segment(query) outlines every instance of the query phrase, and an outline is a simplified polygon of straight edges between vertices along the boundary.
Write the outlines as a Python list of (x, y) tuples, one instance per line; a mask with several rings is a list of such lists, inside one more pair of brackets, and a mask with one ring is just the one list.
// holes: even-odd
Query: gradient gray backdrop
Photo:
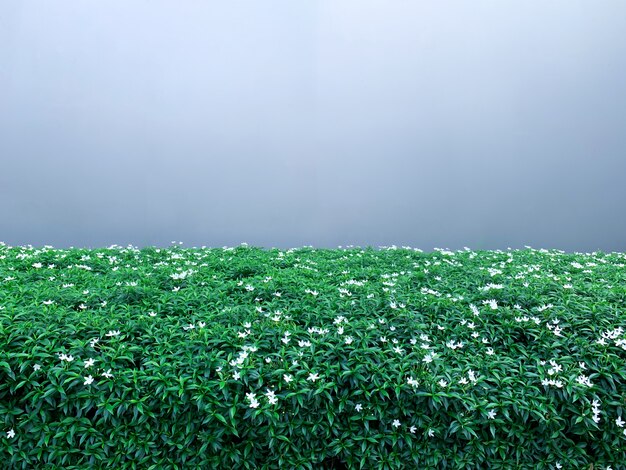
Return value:
[(531, 246), (578, 251), (626, 251), (626, 1), (416, 1), (110, 1), (5, 1), (0, 2), (0, 240), (12, 245), (107, 246), (111, 244), (168, 245), (174, 239), (188, 246), (249, 244), (270, 247), (360, 245), (408, 245), (421, 248), (498, 248)]

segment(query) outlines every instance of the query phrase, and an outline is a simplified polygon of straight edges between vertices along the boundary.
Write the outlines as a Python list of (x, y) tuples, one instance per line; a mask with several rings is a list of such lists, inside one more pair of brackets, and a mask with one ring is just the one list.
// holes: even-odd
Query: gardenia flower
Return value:
[(108, 369), (106, 372), (102, 373), (102, 377), (103, 376), (107, 378), (110, 378), (114, 376), (110, 373), (111, 369)]
[(33, 364), (33, 369), (36, 371), (40, 369), (41, 369), (41, 365), (37, 364), (35, 364), (34, 366)]
[(411, 433), (415, 434), (416, 430), (416, 427), (415, 426), (411, 426), (409, 430)]
[(315, 382), (319, 377), (317, 373), (310, 373), (307, 379), (307, 380)]
[(434, 435), (434, 431), (431, 429), (428, 430), (428, 435), (429, 437), (433, 437)]
[(393, 426), (397, 428), (400, 427), (401, 424), (399, 420), (395, 419), (392, 424)]
[(84, 368), (88, 368), (92, 366), (94, 366), (93, 365), (95, 361), (93, 358), (89, 358), (88, 360), (84, 362)]
[(276, 404), (278, 400), (275, 395), (275, 392), (268, 389), (266, 393), (266, 397), (267, 397), (270, 404)]
[(441, 379), (438, 383), (441, 387), (446, 387), (448, 384), (445, 380)]
[(89, 376), (85, 378), (84, 386), (85, 385), (91, 385), (89, 384), (93, 383), (94, 379), (90, 374)]
[(491, 410), (490, 412), (489, 410), (488, 417), (490, 419), (495, 419), (496, 413), (496, 411), (495, 410)]
[(408, 384), (414, 387), (417, 387), (419, 384), (419, 382), (411, 377), (410, 376), (407, 380)]
[(356, 405), (355, 408), (356, 411), (361, 411), (362, 409), (362, 403), (361, 405), (360, 403)]
[(104, 336), (111, 337), (120, 335), (120, 331), (118, 329), (117, 331), (111, 330)]
[(495, 310), (496, 309), (498, 308), (498, 305), (496, 300), (495, 299), (492, 299), (483, 301), (484, 306), (485, 305), (489, 305), (491, 309)]
[(11, 429), (5, 434), (7, 434), (7, 438), (11, 438), (15, 437), (15, 431), (12, 429)]
[(422, 362), (430, 363), (432, 362), (434, 357), (435, 357), (435, 354), (436, 353), (432, 352), (428, 354), (422, 359), (424, 361)]
[(288, 383), (292, 381), (293, 380), (292, 376), (285, 374), (283, 376), (284, 381)]
[(616, 425), (621, 428), (622, 427), (623, 427), (625, 423), (621, 418), (621, 416), (617, 416), (619, 417), (615, 420)]

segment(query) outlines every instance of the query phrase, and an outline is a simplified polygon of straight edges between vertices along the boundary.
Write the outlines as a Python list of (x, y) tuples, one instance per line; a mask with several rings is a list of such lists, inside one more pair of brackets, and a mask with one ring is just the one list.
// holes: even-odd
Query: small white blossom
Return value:
[(488, 417), (490, 419), (495, 419), (496, 413), (496, 411), (495, 410), (491, 410), (490, 412), (489, 410)]
[(90, 385), (92, 382), (93, 384), (94, 378), (90, 375), (85, 378), (84, 385)]
[(393, 426), (397, 428), (400, 427), (401, 424), (399, 420), (395, 419), (392, 423)]

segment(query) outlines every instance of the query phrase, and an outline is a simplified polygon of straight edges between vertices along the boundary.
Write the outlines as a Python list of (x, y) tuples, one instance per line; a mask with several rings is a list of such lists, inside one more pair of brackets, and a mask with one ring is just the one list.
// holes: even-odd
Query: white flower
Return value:
[(490, 412), (489, 410), (488, 417), (490, 419), (495, 419), (496, 413), (496, 411), (495, 410), (491, 410)]
[(54, 303), (54, 301), (52, 300), (47, 300), (42, 302), (44, 303), (42, 304), (46, 305), (50, 305)]
[(411, 377), (410, 376), (407, 380), (408, 384), (414, 387), (417, 387), (419, 384), (419, 382)]
[(235, 371), (233, 374), (233, 379), (235, 380), (239, 380), (240, 378), (240, 373), (239, 371)]
[(319, 377), (317, 373), (309, 373), (307, 380), (315, 382)]
[(41, 365), (37, 364), (35, 364), (34, 366), (33, 364), (33, 369), (36, 371), (41, 369)]
[(275, 395), (275, 392), (269, 389), (267, 389), (266, 396), (267, 397), (270, 404), (276, 404), (278, 400)]
[(429, 437), (433, 437), (434, 435), (434, 431), (431, 429), (428, 430), (428, 435)]
[(110, 373), (111, 371), (111, 369), (108, 369), (106, 372), (102, 373), (102, 377), (103, 376), (107, 378), (110, 378), (114, 376)]
[(399, 420), (395, 419), (392, 423), (393, 426), (397, 428), (400, 427), (401, 424)]
[(415, 434), (416, 430), (416, 427), (415, 426), (411, 426), (409, 430), (411, 433)]
[(562, 464), (561, 466), (560, 462), (558, 462), (555, 464), (555, 468), (558, 469), (562, 469)]
[(438, 383), (441, 387), (446, 387), (448, 384), (445, 380), (441, 379)]
[(489, 355), (494, 355), (494, 350), (490, 347), (491, 348), (487, 348), (486, 354)]
[(468, 380), (464, 377), (460, 379), (459, 382), (461, 384), (467, 384), (468, 382)]
[(85, 378), (84, 386), (85, 385), (91, 385), (89, 384), (93, 383), (94, 379), (90, 374), (89, 376)]
[(348, 345), (352, 343), (353, 342), (353, 338), (351, 336), (347, 336), (344, 340), (344, 343)]
[(356, 411), (361, 411), (362, 409), (362, 403), (361, 405), (360, 403), (356, 405), (355, 408)]
[(259, 404), (259, 403), (256, 399), (252, 399), (249, 406), (251, 408), (258, 408)]
[(283, 376), (284, 381), (288, 383), (292, 381), (293, 380), (292, 376), (285, 374)]
[(15, 431), (12, 429), (11, 429), (5, 434), (7, 434), (7, 438), (11, 438), (15, 437)]
[(616, 425), (621, 428), (622, 426), (623, 428), (625, 423), (621, 418), (621, 416), (617, 416), (619, 417), (615, 420)]
[(149, 312), (148, 315), (152, 317), (155, 317), (157, 314), (154, 312)]
[(201, 321), (201, 322), (198, 323), (199, 328), (204, 328), (206, 325), (206, 323)]
[(94, 366), (93, 365), (95, 361), (93, 358), (89, 358), (88, 360), (84, 362), (84, 368), (88, 368), (92, 366)]
[(104, 336), (111, 337), (120, 335), (120, 331), (118, 329), (117, 331), (111, 330)]

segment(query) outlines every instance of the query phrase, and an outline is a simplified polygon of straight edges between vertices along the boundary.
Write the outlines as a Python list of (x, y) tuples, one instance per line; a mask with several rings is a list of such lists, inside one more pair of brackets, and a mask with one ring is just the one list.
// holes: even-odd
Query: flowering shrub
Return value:
[(618, 468), (626, 462), (626, 281), (624, 253), (569, 253), (543, 250), (473, 251), (421, 250), (392, 247), (373, 248), (267, 250), (245, 246), (208, 249), (114, 247), (93, 250), (0, 246), (0, 460), (5, 468), (79, 467), (146, 468)]

